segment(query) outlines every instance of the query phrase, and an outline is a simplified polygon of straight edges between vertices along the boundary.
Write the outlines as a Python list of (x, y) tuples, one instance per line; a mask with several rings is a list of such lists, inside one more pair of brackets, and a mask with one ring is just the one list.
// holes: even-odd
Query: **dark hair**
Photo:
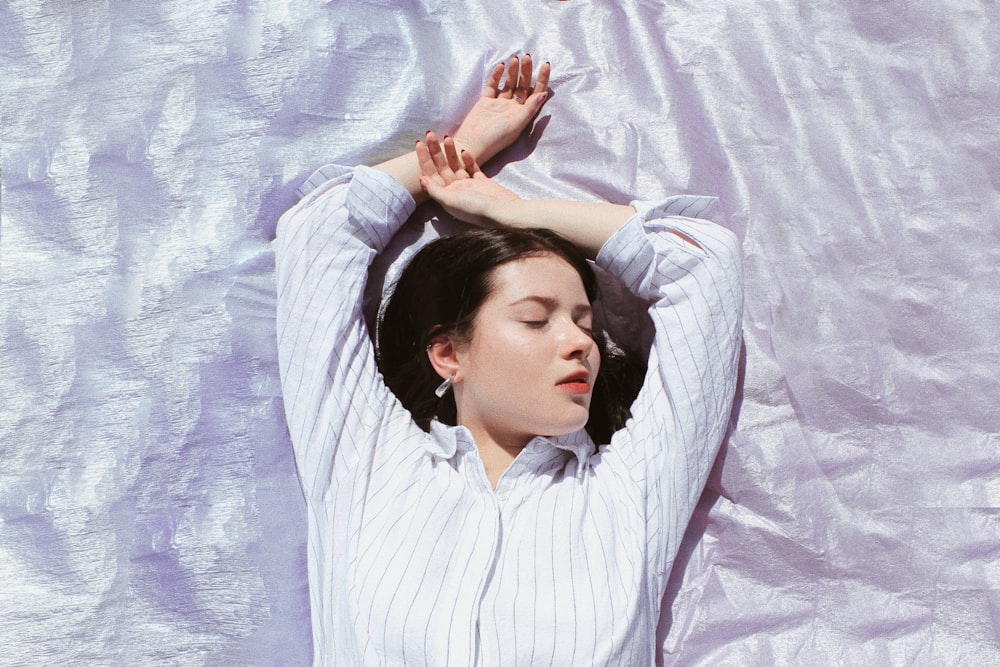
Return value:
[[(497, 266), (526, 257), (551, 254), (568, 262), (579, 274), (589, 301), (593, 303), (598, 295), (598, 283), (592, 267), (571, 242), (548, 229), (479, 229), (438, 239), (421, 249), (403, 271), (381, 309), (377, 329), (377, 362), (386, 383), (421, 428), (428, 431), (432, 418), (453, 426), (456, 422), (456, 408), (452, 391), (439, 400), (433, 392), (442, 380), (429, 362), (426, 350), (433, 337), (444, 332), (461, 342), (471, 339), (476, 314), (493, 290), (492, 277)], [(629, 408), (641, 385), (644, 368), (619, 350), (611, 353), (602, 331), (595, 334), (602, 362), (594, 387), (587, 430), (597, 444), (609, 442), (612, 433), (622, 427), (630, 415)]]

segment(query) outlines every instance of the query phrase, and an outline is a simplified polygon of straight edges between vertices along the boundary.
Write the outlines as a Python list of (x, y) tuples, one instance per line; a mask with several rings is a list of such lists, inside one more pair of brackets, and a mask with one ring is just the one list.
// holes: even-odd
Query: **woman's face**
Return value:
[(459, 423), (470, 429), (475, 437), (485, 432), (496, 441), (523, 445), (537, 435), (553, 436), (567, 434), (583, 428), (588, 420), (593, 385), (600, 367), (599, 350), (589, 331), (593, 324), (591, 307), (580, 276), (569, 263), (555, 255), (545, 254), (509, 262), (496, 268), (492, 276), (494, 289), (476, 315), (471, 340), (457, 351), (459, 367), (454, 386)]

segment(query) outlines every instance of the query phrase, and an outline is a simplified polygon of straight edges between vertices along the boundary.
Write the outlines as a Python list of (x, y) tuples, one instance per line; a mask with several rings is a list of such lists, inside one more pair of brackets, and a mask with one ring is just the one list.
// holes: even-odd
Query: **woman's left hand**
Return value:
[(459, 151), (453, 139), (447, 136), (440, 142), (434, 132), (427, 132), (426, 142), (417, 141), (416, 153), (421, 172), (420, 185), (429, 196), (436, 201), (450, 214), (460, 220), (482, 227), (493, 227), (497, 225), (498, 215), (505, 205), (521, 200), (516, 194), (494, 182), (481, 171), (473, 155), (465, 150)]
[[(516, 140), (539, 111), (546, 98), (550, 69), (549, 63), (543, 64), (533, 82), (533, 69), (530, 54), (520, 57), (514, 56), (506, 63), (498, 63), (488, 78), (481, 96), (466, 116), (453, 138), (457, 148), (465, 149), (484, 163)], [(432, 177), (431, 172), (425, 171), (412, 152), (377, 164), (373, 167), (389, 174), (401, 184), (419, 205), (431, 191), (421, 181), (421, 175)], [(440, 172), (434, 170), (432, 187), (443, 186), (458, 178), (473, 178), (461, 157), (454, 157), (455, 166)], [(444, 154), (439, 145), (427, 153)]]
[(512, 56), (506, 64), (500, 63), (495, 66), (484, 86), (483, 93), (469, 112), (454, 135), (455, 142), (472, 152), (481, 163), (485, 163), (496, 154), (514, 142), (540, 110), (546, 98), (551, 66), (547, 61), (538, 69), (537, 78), (532, 82), (533, 66), (530, 53), (520, 57)]

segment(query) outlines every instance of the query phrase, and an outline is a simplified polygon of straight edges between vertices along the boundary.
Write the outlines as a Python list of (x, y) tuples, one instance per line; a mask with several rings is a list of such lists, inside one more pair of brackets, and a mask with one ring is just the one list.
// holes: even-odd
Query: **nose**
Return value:
[(575, 358), (585, 358), (589, 356), (595, 345), (595, 342), (590, 332), (572, 321), (567, 323), (562, 337), (561, 346), (562, 355), (566, 358), (570, 359)]

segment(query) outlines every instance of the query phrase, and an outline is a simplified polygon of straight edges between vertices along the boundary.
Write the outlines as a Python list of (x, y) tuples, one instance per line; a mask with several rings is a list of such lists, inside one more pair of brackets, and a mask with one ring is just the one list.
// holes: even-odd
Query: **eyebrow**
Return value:
[[(556, 309), (559, 305), (559, 301), (554, 298), (537, 295), (531, 295), (513, 301), (508, 304), (511, 308), (526, 302), (535, 302), (540, 304), (551, 310)], [(591, 304), (587, 303), (585, 304), (581, 303), (572, 308), (573, 313), (579, 316), (581, 314), (592, 314), (593, 310)]]

